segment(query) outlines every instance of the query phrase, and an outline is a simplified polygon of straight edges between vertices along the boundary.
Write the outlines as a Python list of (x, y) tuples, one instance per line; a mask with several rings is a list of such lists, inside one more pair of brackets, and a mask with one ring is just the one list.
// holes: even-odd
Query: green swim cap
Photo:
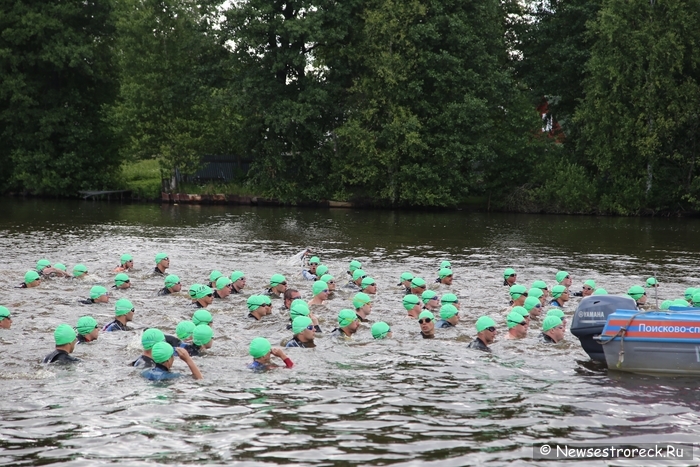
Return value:
[(558, 298), (567, 290), (565, 286), (561, 285), (557, 285), (552, 288), (552, 297), (556, 299), (557, 298)]
[(120, 263), (122, 266), (126, 264), (128, 262), (133, 260), (133, 259), (132, 255), (128, 254), (123, 254), (120, 258)]
[(676, 299), (672, 302), (672, 306), (683, 307), (687, 307), (689, 306), (687, 301), (683, 299)]
[(8, 317), (11, 316), (9, 309), (3, 306), (0, 306), (0, 319), (3, 319)]
[(145, 350), (149, 350), (153, 348), (155, 344), (161, 342), (165, 342), (165, 337), (164, 333), (160, 330), (156, 328), (149, 328), (144, 331), (141, 337), (142, 346)]
[(371, 297), (363, 292), (358, 292), (353, 298), (353, 305), (357, 310), (367, 304), (371, 303)]
[(292, 329), (294, 336), (304, 331), (308, 326), (312, 325), (312, 320), (307, 316), (296, 316), (292, 322)]
[(171, 275), (166, 276), (164, 280), (164, 285), (167, 289), (174, 286), (180, 282), (180, 278), (176, 275), (171, 274)]
[(476, 322), (476, 328), (477, 332), (481, 332), (487, 328), (491, 327), (495, 327), (496, 325), (495, 321), (490, 317), (488, 316), (481, 316)]
[(660, 308), (660, 310), (668, 310), (670, 306), (671, 306), (673, 302), (670, 300), (665, 300), (661, 303)]
[(693, 295), (692, 301), (692, 305), (695, 307), (699, 306), (700, 304), (700, 292), (695, 292), (697, 293)]
[(556, 282), (559, 283), (563, 281), (569, 274), (567, 271), (558, 271), (556, 274), (555, 279), (556, 277)]
[(533, 282), (531, 288), (543, 289), (547, 289), (547, 286), (545, 282), (541, 280), (537, 280)]
[(259, 358), (263, 357), (268, 354), (271, 350), (271, 345), (269, 341), (265, 338), (261, 337), (255, 337), (251, 342), (249, 348), (249, 354), (254, 358)]
[(319, 265), (316, 270), (316, 275), (319, 277), (327, 274), (329, 269), (328, 268), (327, 266), (323, 265)]
[(349, 264), (349, 266), (348, 271), (352, 274), (353, 274), (355, 270), (360, 269), (362, 266), (361, 262), (360, 262), (356, 260), (352, 260)]
[(537, 298), (528, 296), (525, 301), (523, 306), (528, 312), (539, 305), (540, 305), (540, 300)]
[(189, 289), (188, 292), (190, 298), (195, 299), (197, 289), (198, 290), (201, 286), (202, 288), (202, 284), (192, 284)]
[(223, 277), (219, 277), (216, 281), (216, 288), (217, 290), (221, 290), (225, 287), (226, 287), (232, 283), (231, 279), (225, 276), (221, 276)]
[(322, 281), (327, 283), (327, 284), (332, 281), (334, 281), (334, 277), (332, 275), (328, 274), (324, 274), (320, 279)]
[(235, 282), (240, 279), (245, 277), (245, 274), (241, 271), (233, 271), (230, 277), (232, 282)]
[(310, 258), (309, 263), (310, 264), (320, 264), (320, 260), (319, 257), (315, 256), (314, 256)]
[(416, 305), (420, 303), (420, 298), (417, 296), (413, 294), (409, 294), (404, 296), (403, 301), (403, 305), (406, 310), (410, 310), (411, 309)]
[(153, 360), (157, 363), (162, 364), (174, 357), (175, 352), (173, 348), (170, 344), (165, 341), (161, 341), (154, 344), (151, 350)]
[(213, 290), (208, 286), (206, 285), (199, 285), (194, 291), (190, 288), (190, 294), (192, 297), (192, 292), (194, 292), (194, 299), (197, 300), (201, 299), (211, 294), (213, 294)]
[(641, 286), (636, 285), (631, 287), (627, 290), (627, 294), (631, 297), (636, 300), (640, 299), (642, 296), (646, 294), (645, 289)]
[(193, 336), (193, 344), (200, 346), (208, 344), (213, 338), (213, 331), (211, 327), (206, 324), (198, 324), (194, 329), (192, 334)]
[(124, 273), (120, 273), (115, 276), (114, 282), (115, 280), (115, 286), (119, 287), (125, 283), (130, 281), (130, 279), (128, 275)]
[(24, 276), (24, 282), (25, 284), (29, 284), (40, 278), (39, 274), (35, 271), (27, 271)]
[(343, 309), (339, 312), (338, 319), (339, 327), (346, 327), (353, 323), (354, 321), (358, 319), (355, 311), (347, 309)]
[(376, 285), (376, 281), (371, 277), (368, 276), (363, 279), (361, 283), (361, 289), (363, 290), (368, 287), (374, 285)]
[(563, 321), (564, 318), (565, 320), (565, 316), (564, 312), (557, 308), (556, 308), (548, 310), (546, 317), (547, 316), (555, 316), (559, 318)]
[(270, 305), (271, 307), (272, 303), (271, 298), (267, 295), (260, 295), (262, 302), (263, 305)]
[(129, 300), (125, 298), (120, 298), (122, 299), (117, 300), (115, 304), (115, 316), (120, 316), (125, 315), (134, 310), (133, 304)]
[(87, 268), (85, 265), (81, 264), (76, 264), (73, 268), (72, 273), (74, 277), (78, 277), (88, 272)]
[(328, 290), (328, 286), (326, 282), (322, 281), (318, 280), (320, 281), (315, 281), (312, 287), (312, 292), (314, 296), (315, 296), (327, 290)]
[(515, 270), (511, 268), (508, 268), (504, 270), (503, 274), (504, 280), (511, 276), (512, 275), (516, 275), (516, 274)]
[(528, 292), (528, 298), (534, 298), (538, 299), (544, 295), (544, 293), (542, 289), (533, 287), (534, 288), (529, 289)]
[(193, 316), (191, 321), (195, 324), (195, 326), (202, 324), (206, 324), (208, 325), (212, 323), (213, 319), (211, 313), (204, 309), (199, 309), (194, 312)]
[(56, 346), (60, 346), (65, 345), (71, 343), (76, 340), (76, 333), (74, 329), (70, 325), (66, 324), (61, 324), (54, 330), (54, 338)]
[(429, 318), (432, 320), (436, 319), (435, 318), (434, 314), (428, 310), (423, 310), (419, 315), (419, 317), (417, 318), (422, 319)]
[(506, 318), (507, 328), (510, 329), (520, 324), (526, 325), (526, 321), (522, 315), (516, 311), (511, 311)]
[(451, 267), (451, 263), (448, 261), (442, 261), (440, 265), (440, 268), (446, 268), (450, 269)]
[(157, 264), (168, 257), (167, 253), (165, 253), (161, 252), (161, 253), (156, 254), (155, 259), (155, 263)]
[(386, 323), (381, 321), (373, 324), (371, 328), (371, 333), (374, 339), (385, 339), (390, 331), (390, 326)]
[(448, 276), (452, 276), (453, 274), (452, 270), (448, 268), (441, 268), (439, 271), (439, 278), (442, 279)]
[(210, 273), (209, 278), (210, 283), (214, 283), (223, 275), (220, 271), (216, 270), (214, 270)]
[(108, 293), (107, 289), (102, 286), (96, 285), (91, 288), (90, 293), (90, 298), (94, 300), (99, 298), (101, 296)]
[(264, 304), (264, 302), (261, 295), (253, 295), (248, 298), (246, 303), (247, 305), (248, 310), (252, 312), (253, 311), (257, 310), (260, 306)]
[(65, 272), (67, 269), (65, 265), (61, 263), (55, 263), (54, 266), (54, 268)]
[(607, 289), (602, 288), (598, 288), (594, 291), (593, 295), (606, 295), (608, 294), (606, 290)]
[(685, 290), (685, 294), (684, 295), (686, 300), (691, 300), (693, 296), (695, 293), (696, 289), (692, 287), (690, 287)]
[(658, 284), (658, 282), (655, 277), (651, 277), (646, 280), (646, 287), (653, 287)]
[(295, 299), (290, 306), (290, 318), (293, 319), (298, 316), (309, 316), (310, 312), (308, 305), (304, 300), (300, 299)]
[(455, 294), (451, 293), (446, 293), (448, 294), (444, 294), (441, 298), (441, 303), (442, 305), (449, 304), (455, 304), (459, 302), (458, 298)]
[(542, 328), (542, 332), (546, 332), (554, 328), (563, 324), (562, 320), (559, 317), (551, 315), (548, 315), (543, 321)]
[(596, 289), (596, 284), (594, 280), (590, 279), (584, 282), (584, 285), (586, 285), (590, 287), (594, 290)]
[(284, 282), (286, 282), (286, 277), (281, 274), (275, 274), (271, 277), (270, 282), (270, 287), (274, 287)]
[(524, 317), (528, 317), (529, 316), (529, 312), (525, 307), (521, 306), (516, 306), (511, 309), (511, 312), (515, 312), (519, 314)]
[(437, 293), (431, 290), (425, 290), (421, 295), (421, 299), (423, 303), (424, 304), (428, 304), (429, 300), (433, 299), (433, 298), (437, 297)]
[(37, 272), (41, 272), (44, 269), (51, 266), (51, 264), (49, 260), (45, 259), (42, 259), (38, 261), (36, 267)]
[(79, 318), (77, 322), (76, 328), (77, 332), (81, 335), (85, 335), (90, 333), (96, 329), (98, 323), (93, 317), (89, 316), (84, 316)]
[(180, 340), (185, 340), (191, 337), (194, 330), (196, 326), (193, 322), (189, 320), (185, 320), (178, 323), (176, 330), (176, 335)]
[(509, 293), (511, 297), (515, 300), (521, 297), (521, 295), (522, 295), (528, 292), (525, 286), (519, 284), (515, 284), (509, 288)]
[(445, 320), (453, 317), (458, 314), (458, 310), (457, 309), (454, 305), (448, 304), (447, 305), (443, 305), (440, 309), (440, 315), (441, 319), (445, 319)]
[(410, 272), (405, 272), (401, 274), (400, 278), (400, 282), (407, 281), (411, 281), (414, 277), (412, 273)]
[(355, 269), (357, 270), (353, 271), (352, 277), (353, 281), (355, 281), (367, 275), (362, 269)]
[(425, 280), (419, 277), (414, 277), (411, 281), (411, 287), (414, 288), (419, 288), (426, 287), (426, 283)]

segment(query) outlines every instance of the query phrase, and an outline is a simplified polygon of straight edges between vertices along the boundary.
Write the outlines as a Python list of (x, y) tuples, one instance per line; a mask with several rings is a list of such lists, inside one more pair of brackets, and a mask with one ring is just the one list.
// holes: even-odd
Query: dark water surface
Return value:
[[(3, 292), (0, 302), (14, 313), (13, 329), (0, 331), (0, 465), (212, 464), (261, 465), (394, 465), (398, 466), (541, 465), (547, 462), (532, 459), (532, 443), (598, 442), (607, 443), (696, 442), (699, 434), (700, 397), (696, 379), (641, 376), (616, 373), (592, 364), (568, 331), (566, 341), (553, 347), (537, 343), (536, 323), (525, 341), (497, 340), (491, 356), (465, 348), (475, 335), (474, 322), (481, 314), (493, 315), (505, 335), (503, 312), (508, 299), (500, 277), (505, 267), (515, 267), (523, 284), (542, 279), (553, 285), (556, 271), (564, 268), (574, 277), (574, 291), (589, 277), (612, 293), (621, 293), (654, 274), (662, 284), (658, 299), (681, 297), (686, 286), (700, 286), (700, 220), (639, 219), (463, 213), (404, 212), (277, 208), (128, 205), (88, 202), (21, 201), (4, 199), (0, 201), (0, 282)], [(288, 349), (295, 367), (256, 375), (245, 368), (248, 344), (254, 336), (263, 335), (276, 345), (289, 338), (288, 318), (274, 301), (274, 314), (258, 324), (246, 319), (246, 295), (263, 291), (271, 274), (280, 272), (309, 300), (311, 283), (302, 280), (292, 255), (311, 245), (336, 278), (345, 282), (348, 261), (357, 258), (380, 285), (370, 318), (390, 323), (395, 338), (374, 342), (365, 325), (350, 343), (336, 342), (328, 336), (340, 308), (351, 308), (351, 292), (341, 292), (318, 311), (324, 334), (317, 337), (317, 349)], [(194, 312), (185, 296), (155, 297), (163, 281), (150, 275), (157, 251), (168, 252), (172, 273), (179, 275), (183, 284), (205, 283), (211, 269), (244, 271), (248, 280), (247, 294), (216, 301), (209, 309), (214, 316), (215, 345), (206, 356), (195, 358), (206, 379), (195, 383), (189, 376), (169, 385), (146, 382), (128, 363), (141, 354), (139, 329), (156, 326), (168, 333)], [(462, 323), (430, 340), (417, 339), (419, 325), (405, 316), (396, 282), (405, 269), (432, 281), (444, 259), (451, 260), (456, 280), (451, 290), (460, 296)], [(115, 298), (128, 297), (135, 305), (134, 332), (102, 334), (97, 342), (77, 347), (75, 355), (84, 361), (71, 368), (46, 367), (38, 362), (53, 348), (53, 328), (64, 321), (74, 326), (79, 316), (90, 314), (103, 324), (112, 319)], [(90, 280), (50, 280), (37, 289), (13, 289), (41, 257), (72, 266), (79, 262), (89, 266)], [(133, 289), (115, 292), (109, 305), (78, 305), (95, 282), (111, 286), (119, 256), (127, 251), (134, 256), (137, 271), (130, 273)], [(641, 465), (639, 461), (587, 461), (583, 465)], [(184, 363), (177, 361), (174, 369), (187, 373)]]

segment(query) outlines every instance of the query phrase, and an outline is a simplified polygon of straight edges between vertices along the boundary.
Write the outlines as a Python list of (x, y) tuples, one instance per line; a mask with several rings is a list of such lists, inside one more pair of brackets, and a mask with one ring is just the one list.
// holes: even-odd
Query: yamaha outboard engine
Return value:
[(605, 325), (609, 315), (619, 309), (632, 310), (636, 309), (636, 302), (631, 298), (626, 296), (600, 295), (593, 295), (582, 299), (574, 314), (571, 326), (571, 333), (579, 339), (584, 350), (592, 360), (606, 362), (604, 352), (601, 344), (593, 340), (593, 336), (601, 334)]

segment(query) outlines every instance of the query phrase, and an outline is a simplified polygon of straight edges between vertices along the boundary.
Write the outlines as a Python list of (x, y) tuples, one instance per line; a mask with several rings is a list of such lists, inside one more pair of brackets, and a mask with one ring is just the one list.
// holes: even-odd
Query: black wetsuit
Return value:
[(241, 292), (234, 287), (236, 286), (232, 287), (231, 288), (231, 293), (234, 294), (240, 294)]
[(181, 345), (182, 341), (178, 338), (175, 336), (166, 334), (165, 337), (165, 341), (173, 347), (177, 347)]
[(131, 363), (131, 366), (139, 368), (151, 368), (156, 366), (156, 364), (154, 360), (150, 357), (145, 355), (141, 355), (141, 356)]
[(120, 331), (129, 331), (130, 329), (124, 324), (117, 320), (115, 320), (104, 326), (103, 331), (103, 332)]
[(87, 340), (86, 340), (85, 336), (78, 334), (77, 337), (77, 344), (81, 344), (91, 342)]
[(423, 339), (430, 339), (434, 338), (434, 334), (430, 335), (428, 335), (424, 334), (421, 330), (420, 335)]
[(57, 349), (50, 353), (43, 359), (43, 363), (51, 363), (68, 364), (73, 363), (80, 362), (80, 359), (71, 356), (69, 353), (64, 350)]
[(363, 323), (369, 322), (369, 320), (360, 316), (359, 314), (356, 314), (357, 318), (360, 322), (365, 322)]
[(79, 300), (79, 303), (84, 304), (94, 304), (94, 300), (89, 298), (87, 299)]
[(254, 315), (251, 313), (249, 313), (247, 317), (250, 318), (252, 318), (256, 320), (257, 321), (259, 321), (259, 318), (258, 318)]
[(539, 340), (543, 343), (554, 344), (556, 343), (551, 337), (541, 332)]
[(162, 288), (164, 289), (159, 290), (157, 294), (158, 296), (162, 296), (171, 294), (171, 293), (167, 287)]
[(203, 308), (203, 305), (201, 304), (197, 301), (193, 302), (193, 307), (197, 309)]
[(214, 290), (213, 293), (213, 298), (217, 298), (220, 299), (223, 298), (219, 295), (217, 290)]
[(469, 348), (485, 351), (490, 353), (492, 351), (491, 350), (481, 339), (477, 337), (468, 345), (468, 349)]
[(201, 346), (198, 346), (192, 343), (181, 343), (179, 347), (184, 348), (188, 353), (192, 357), (201, 355), (200, 354), (200, 350)]
[(305, 343), (301, 342), (296, 336), (291, 339), (291, 340), (287, 342), (285, 348), (297, 347), (304, 348), (314, 348), (315, 346), (316, 345), (312, 341), (308, 343)]
[(165, 273), (159, 270), (158, 267), (155, 267), (154, 270), (154, 274), (161, 275), (162, 277)]

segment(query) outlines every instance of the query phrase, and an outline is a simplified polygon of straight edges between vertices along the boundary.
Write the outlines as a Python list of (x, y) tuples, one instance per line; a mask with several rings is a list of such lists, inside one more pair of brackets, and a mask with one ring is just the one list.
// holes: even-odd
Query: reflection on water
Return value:
[[(615, 294), (655, 274), (662, 284), (658, 299), (680, 296), (686, 287), (700, 285), (696, 272), (698, 221), (491, 214), (142, 205), (100, 203), (2, 200), (0, 283), (5, 291), (0, 303), (13, 310), (13, 329), (0, 332), (2, 401), (0, 405), (0, 465), (177, 464), (202, 463), (249, 465), (466, 465), (532, 463), (531, 442), (696, 441), (700, 408), (696, 380), (629, 375), (609, 371), (590, 361), (570, 335), (564, 344), (551, 348), (537, 342), (535, 329), (525, 341), (497, 340), (491, 356), (467, 349), (477, 316), (489, 314), (502, 324), (506, 299), (500, 276), (504, 267), (514, 267), (525, 284), (541, 278), (551, 283), (558, 268), (570, 271), (576, 291), (588, 277)], [(140, 333), (102, 334), (96, 343), (77, 347), (76, 354), (84, 362), (72, 368), (44, 367), (37, 362), (53, 347), (52, 329), (61, 322), (74, 323), (87, 312), (103, 324), (112, 318), (113, 305), (78, 305), (95, 282), (111, 285), (117, 260), (124, 251), (134, 255), (137, 271), (130, 273), (134, 289), (114, 292), (115, 298), (128, 297), (136, 306), (133, 328), (159, 327), (168, 332), (193, 312), (184, 296), (155, 297), (161, 281), (149, 275), (156, 251), (168, 252), (172, 270), (186, 285), (204, 281), (212, 269), (245, 271), (250, 294), (263, 290), (272, 274), (280, 271), (308, 300), (311, 289), (289, 257), (307, 246), (312, 246), (337, 279), (345, 282), (347, 261), (357, 257), (380, 286), (370, 318), (389, 322), (396, 339), (374, 342), (365, 326), (350, 345), (327, 338), (339, 309), (351, 306), (352, 291), (342, 289), (319, 313), (324, 334), (318, 337), (316, 350), (288, 349), (296, 367), (258, 375), (246, 371), (247, 343), (260, 334), (278, 345), (290, 337), (279, 300), (267, 321), (253, 324), (246, 319), (245, 296), (233, 296), (212, 304), (216, 340), (211, 353), (196, 360), (206, 379), (199, 383), (186, 378), (174, 384), (151, 384), (126, 365), (140, 354)], [(442, 259), (451, 260), (455, 274), (454, 290), (462, 301), (462, 323), (430, 340), (417, 339), (418, 324), (404, 317), (396, 282), (405, 269), (432, 282)], [(89, 267), (91, 280), (52, 280), (31, 291), (13, 288), (42, 256), (71, 266), (80, 261)]]

